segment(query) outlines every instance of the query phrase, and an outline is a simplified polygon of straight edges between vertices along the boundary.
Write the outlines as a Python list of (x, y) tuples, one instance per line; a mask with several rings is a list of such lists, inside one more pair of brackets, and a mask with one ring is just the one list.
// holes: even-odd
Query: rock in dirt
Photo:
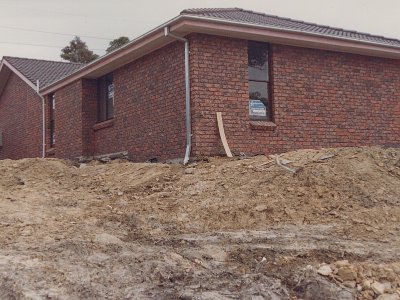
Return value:
[(269, 207), (268, 206), (264, 204), (259, 204), (261, 205), (258, 205), (255, 207), (255, 211), (259, 212), (263, 212), (269, 210)]
[(333, 264), (338, 268), (345, 267), (350, 265), (350, 264), (348, 260), (339, 260), (341, 261), (337, 261)]
[(320, 267), (317, 271), (318, 274), (325, 276), (330, 276), (333, 272), (333, 271), (329, 265), (324, 265)]
[(337, 276), (343, 281), (352, 281), (356, 280), (357, 276), (357, 274), (355, 270), (351, 267), (343, 267), (338, 270)]
[(185, 170), (185, 174), (194, 174), (195, 168), (186, 168)]
[(365, 290), (360, 293), (360, 299), (365, 300), (374, 300), (376, 298), (374, 292), (371, 290)]
[(356, 288), (356, 281), (347, 281), (343, 282), (343, 285), (349, 288)]
[(364, 280), (362, 283), (363, 290), (364, 289), (370, 289), (371, 287), (371, 281), (369, 280)]
[(107, 233), (100, 233), (102, 234), (97, 234), (94, 239), (95, 242), (102, 244), (123, 244), (123, 243), (120, 239), (115, 236), (111, 235)]
[(354, 300), (355, 293), (330, 282), (322, 277), (317, 278), (310, 278), (302, 281), (296, 289), (294, 289), (298, 291), (298, 296), (303, 297), (304, 300)]
[(375, 293), (375, 294), (379, 295), (384, 294), (384, 293), (386, 289), (386, 288), (385, 284), (379, 282), (375, 282), (371, 284), (371, 288)]
[(380, 295), (377, 299), (378, 300), (400, 300), (400, 296), (397, 294), (384, 294)]

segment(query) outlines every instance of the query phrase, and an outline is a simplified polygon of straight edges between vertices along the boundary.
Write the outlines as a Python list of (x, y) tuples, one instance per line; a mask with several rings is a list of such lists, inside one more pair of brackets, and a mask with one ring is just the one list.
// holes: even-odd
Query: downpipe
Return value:
[(176, 35), (170, 32), (170, 29), (167, 25), (164, 29), (164, 33), (166, 37), (170, 37), (175, 39), (184, 43), (185, 47), (185, 84), (186, 98), (185, 102), (186, 120), (186, 150), (184, 159), (183, 164), (185, 165), (189, 162), (191, 150), (192, 142), (191, 122), (190, 91), (190, 79), (189, 50), (189, 40)]
[(40, 88), (40, 84), (38, 79), (37, 81), (36, 88), (36, 92), (41, 99), (42, 101), (42, 158), (45, 158), (45, 154), (46, 148), (45, 150), (46, 145), (46, 141), (45, 120), (45, 100), (43, 96), (39, 94)]

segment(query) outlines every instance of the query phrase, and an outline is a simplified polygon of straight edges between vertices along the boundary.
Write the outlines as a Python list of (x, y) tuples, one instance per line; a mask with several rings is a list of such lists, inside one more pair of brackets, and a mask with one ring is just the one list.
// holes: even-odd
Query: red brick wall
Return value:
[(190, 39), (191, 63), (191, 87), (193, 143), (192, 156), (223, 154), (223, 148), (219, 136), (216, 120), (216, 112), (222, 111), (228, 141), (232, 150), (251, 148), (251, 141), (249, 137), (245, 137), (248, 131), (248, 109), (247, 52), (247, 41), (202, 35), (193, 35)]
[(126, 65), (114, 71), (115, 96), (114, 101), (114, 119), (101, 124), (96, 124), (97, 114), (96, 100), (97, 96), (96, 80), (84, 80), (76, 82), (63, 88), (56, 92), (56, 114), (55, 118), (56, 138), (55, 157), (76, 158), (82, 156), (100, 155), (128, 151), (131, 158), (136, 161), (142, 161), (154, 158), (161, 160), (183, 158), (186, 144), (185, 133), (185, 96), (184, 73), (184, 45), (180, 43), (174, 43), (164, 48), (156, 51), (136, 61)]
[(11, 73), (4, 91), (0, 98), (0, 129), (3, 133), (3, 147), (0, 147), (0, 159), (10, 158), (11, 159), (17, 159), (29, 157), (42, 157), (42, 101), (35, 91), (16, 75)]
[(191, 38), (191, 58), (194, 148), (192, 156), (224, 154), (218, 133), (215, 113), (220, 110), (223, 114), (226, 135), (232, 151), (236, 153), (256, 154), (263, 153), (277, 153), (299, 148), (311, 148), (366, 145), (400, 146), (400, 61), (349, 54), (278, 45), (273, 45), (274, 114), (275, 130), (252, 129), (248, 114), (248, 97), (247, 42), (243, 40), (194, 34)]
[[(97, 87), (96, 80), (83, 79), (75, 82), (59, 90), (55, 94), (56, 98), (55, 121), (55, 146), (52, 152), (48, 152), (48, 156), (54, 156), (60, 158), (67, 158), (74, 159), (83, 156), (93, 156), (94, 152), (94, 135), (93, 126), (96, 122), (97, 102)], [(49, 149), (50, 141), (50, 128), (48, 125), (47, 138), (48, 142), (47, 149)], [(48, 123), (49, 121), (50, 112), (48, 112)], [(49, 101), (49, 97), (46, 97), (46, 101)]]
[(83, 126), (82, 99), (82, 81), (77, 81), (55, 92), (56, 99), (55, 114), (55, 156), (59, 158), (68, 158), (73, 159), (82, 156), (83, 152), (83, 134), (82, 130)]
[[(228, 144), (234, 153), (254, 154), (283, 152), (291, 149), (365, 145), (400, 146), (400, 61), (356, 55), (278, 45), (273, 45), (273, 66), (274, 122), (276, 127), (253, 127), (248, 115), (248, 90), (247, 41), (235, 39), (196, 34), (190, 36), (191, 50), (191, 74), (193, 145), (192, 156), (224, 154), (216, 123), (216, 111), (222, 111)], [(97, 89), (95, 80), (84, 80), (76, 82), (56, 92), (56, 156), (68, 158), (114, 153), (128, 150), (131, 158), (137, 162), (155, 158), (162, 160), (184, 157), (185, 148), (185, 103), (183, 45), (176, 42), (143, 57), (114, 71), (115, 96), (114, 119), (106, 123), (96, 124), (96, 110)]]
[(128, 150), (132, 159), (136, 161), (142, 161), (154, 158), (161, 160), (168, 159), (183, 158), (185, 153), (185, 112), (184, 57), (184, 45), (180, 43), (173, 43), (121, 68), (114, 71), (115, 96), (114, 101), (114, 121), (112, 126), (95, 131), (95, 154), (97, 155)]
[(93, 127), (96, 123), (97, 119), (97, 80), (92, 80), (84, 79), (82, 82), (82, 137), (83, 143), (82, 156), (93, 156), (95, 151), (95, 145), (94, 143), (95, 135)]

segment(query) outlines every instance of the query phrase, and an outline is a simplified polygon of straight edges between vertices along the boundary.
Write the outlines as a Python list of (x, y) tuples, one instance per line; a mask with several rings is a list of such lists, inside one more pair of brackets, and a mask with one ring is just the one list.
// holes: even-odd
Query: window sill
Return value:
[(112, 127), (114, 124), (114, 119), (110, 119), (96, 124), (93, 126), (93, 130), (95, 131), (110, 127)]
[(260, 121), (252, 120), (254, 121), (250, 121), (250, 128), (254, 130), (258, 130), (273, 131), (277, 128), (276, 124), (270, 121)]

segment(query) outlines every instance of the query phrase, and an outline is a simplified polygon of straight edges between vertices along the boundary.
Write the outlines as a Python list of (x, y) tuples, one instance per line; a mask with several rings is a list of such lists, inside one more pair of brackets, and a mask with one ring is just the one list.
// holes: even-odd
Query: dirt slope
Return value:
[(33, 159), (0, 161), (0, 299), (378, 299), (400, 299), (400, 149), (362, 148), (304, 150), (287, 153), (278, 158), (262, 156), (252, 158), (232, 159), (213, 158), (187, 166), (158, 164), (137, 164), (121, 161), (75, 165), (68, 161)]

